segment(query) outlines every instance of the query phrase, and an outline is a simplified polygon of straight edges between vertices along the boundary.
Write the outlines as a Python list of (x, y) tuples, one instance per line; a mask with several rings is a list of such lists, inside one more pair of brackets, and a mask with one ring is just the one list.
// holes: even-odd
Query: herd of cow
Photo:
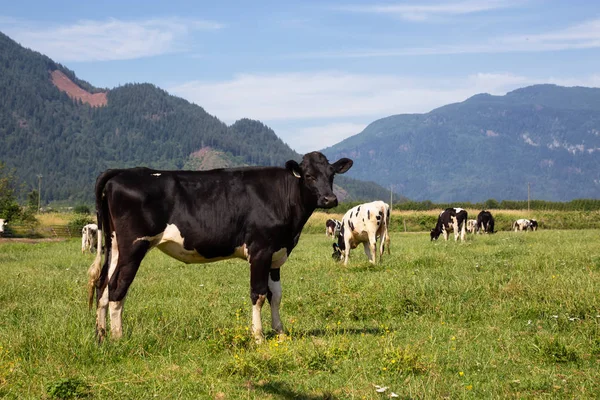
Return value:
[[(282, 296), (280, 269), (298, 242), (303, 228), (316, 208), (330, 209), (339, 203), (332, 189), (334, 174), (343, 174), (352, 167), (353, 161), (345, 157), (331, 164), (319, 151), (305, 154), (300, 164), (290, 159), (283, 167), (250, 167), (204, 171), (165, 171), (142, 168), (108, 170), (98, 176), (95, 187), (97, 224), (86, 225), (82, 231), (82, 252), (95, 250), (96, 256), (88, 271), (88, 295), (90, 308), (96, 298), (96, 337), (101, 343), (106, 335), (106, 319), (109, 315), (111, 339), (122, 337), (122, 316), (124, 300), (142, 260), (149, 250), (156, 247), (168, 255), (185, 263), (206, 263), (232, 258), (242, 258), (250, 263), (250, 297), (252, 305), (252, 333), (258, 343), (263, 340), (261, 309), (266, 300), (270, 303), (272, 329), (282, 336), (284, 331), (279, 311)], [(390, 207), (381, 200), (356, 206), (346, 212), (341, 221), (328, 220), (326, 224), (327, 233), (338, 239), (333, 245), (333, 257), (347, 264), (350, 250), (362, 243), (369, 261), (375, 264), (378, 253), (380, 261), (386, 248), (390, 253)], [(454, 231), (455, 239), (464, 239), (467, 226), (471, 231), (494, 233), (494, 219), (488, 211), (482, 211), (476, 220), (468, 221), (465, 209), (448, 208), (440, 214), (435, 228), (431, 230), (431, 240), (437, 239), (441, 233), (447, 241), (449, 231)], [(517, 220), (513, 226), (515, 230), (537, 229), (536, 220)], [(6, 221), (0, 220), (1, 230)]]
[[(325, 224), (326, 230), (326, 235), (338, 240), (333, 246), (334, 252), (332, 257), (337, 260), (344, 260), (344, 264), (347, 264), (349, 250), (356, 248), (358, 244), (363, 243), (365, 253), (372, 264), (376, 262), (375, 251), (377, 239), (381, 238), (379, 251), (380, 259), (387, 245), (388, 255), (390, 242), (388, 230), (390, 213), (388, 204), (381, 201), (376, 201), (359, 205), (351, 209), (343, 216), (342, 221), (334, 219), (328, 219)], [(447, 208), (439, 214), (436, 225), (430, 232), (430, 240), (437, 240), (442, 233), (446, 241), (451, 230), (454, 234), (455, 241), (459, 239), (464, 242), (467, 233), (494, 233), (494, 219), (490, 211), (483, 210), (478, 214), (477, 219), (468, 219), (468, 212), (461, 208)], [(511, 229), (515, 231), (537, 230), (538, 224), (535, 219), (519, 219), (513, 222)], [(374, 220), (371, 216), (377, 216)]]

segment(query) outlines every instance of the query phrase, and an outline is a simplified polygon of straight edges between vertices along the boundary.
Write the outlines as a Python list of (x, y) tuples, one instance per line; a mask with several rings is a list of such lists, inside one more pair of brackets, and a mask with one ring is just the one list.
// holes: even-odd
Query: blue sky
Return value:
[(537, 83), (554, 83), (567, 86), (600, 86), (600, 1), (505, 0), (393, 1), (155, 1), (37, 1), (21, 0), (3, 4), (0, 14), (0, 30), (25, 46), (45, 54), (76, 72), (78, 76), (96, 86), (110, 88), (130, 82), (149, 82), (201, 106), (209, 113), (230, 124), (241, 118), (258, 119), (272, 128), (290, 146), (301, 153), (326, 147), (359, 132), (372, 121), (393, 114), (425, 112), (442, 105), (463, 100), (477, 93), (503, 94), (513, 89)]

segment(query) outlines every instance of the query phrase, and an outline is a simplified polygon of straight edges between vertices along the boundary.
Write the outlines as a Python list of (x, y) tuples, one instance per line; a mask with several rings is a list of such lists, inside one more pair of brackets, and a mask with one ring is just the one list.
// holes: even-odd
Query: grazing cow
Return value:
[(338, 237), (341, 227), (341, 222), (335, 219), (328, 219), (326, 222), (326, 236), (330, 236), (334, 239)]
[(477, 225), (476, 230), (480, 233), (494, 233), (494, 219), (492, 215), (489, 211), (482, 210), (477, 217)]
[(0, 236), (3, 236), (4, 234), (4, 227), (8, 224), (8, 220), (6, 219), (0, 219)]
[(477, 229), (477, 220), (473, 219), (469, 219), (468, 221), (467, 219), (467, 232), (472, 234), (476, 233)]
[(390, 239), (388, 231), (390, 216), (389, 205), (380, 200), (356, 206), (346, 212), (342, 220), (342, 225), (338, 239), (338, 243), (333, 243), (333, 252), (332, 257), (337, 260), (344, 260), (344, 265), (347, 265), (350, 249), (354, 249), (361, 243), (363, 243), (364, 251), (370, 262), (374, 264), (376, 261), (376, 244), (377, 238), (380, 238), (379, 256), (381, 261), (384, 250), (386, 246), (390, 255)]
[[(89, 269), (88, 296), (91, 309), (95, 291), (97, 308), (96, 331), (97, 338), (100, 343), (106, 335), (106, 313), (110, 310), (111, 338), (122, 337), (122, 315), (124, 299), (143, 258), (150, 249), (156, 247), (168, 255), (185, 263), (206, 263), (232, 258), (240, 258), (250, 262), (250, 295), (252, 306), (252, 333), (258, 343), (263, 340), (261, 316), (261, 309), (266, 299), (271, 303), (272, 328), (279, 334), (284, 334), (279, 312), (281, 293), (280, 269), (298, 242), (303, 227), (315, 209), (336, 207), (338, 201), (332, 189), (335, 173), (345, 173), (353, 164), (352, 160), (343, 158), (332, 164), (319, 151), (305, 154), (300, 164), (292, 160), (286, 162), (285, 167), (251, 167), (202, 171), (163, 171), (141, 168), (107, 170), (97, 178), (95, 191), (98, 222), (98, 254)], [(104, 264), (102, 265), (102, 234), (104, 238)]]
[(530, 219), (530, 224), (529, 222), (528, 228), (532, 230), (532, 231), (536, 231), (538, 228), (538, 224), (537, 220), (534, 219)]
[(455, 241), (457, 241), (460, 235), (461, 242), (465, 240), (466, 232), (466, 224), (468, 217), (467, 211), (461, 208), (448, 208), (441, 212), (437, 221), (436, 227), (431, 230), (430, 235), (431, 240), (437, 240), (440, 234), (443, 234), (446, 241), (448, 240), (448, 231), (451, 230), (454, 232)]
[(86, 224), (82, 229), (82, 243), (81, 250), (83, 254), (87, 249), (91, 252), (96, 251), (98, 236), (97, 235), (98, 228), (97, 224)]
[(529, 228), (531, 223), (530, 220), (526, 219), (519, 219), (515, 221), (514, 221), (512, 225), (512, 230), (516, 231), (514, 232), (521, 231), (525, 231)]

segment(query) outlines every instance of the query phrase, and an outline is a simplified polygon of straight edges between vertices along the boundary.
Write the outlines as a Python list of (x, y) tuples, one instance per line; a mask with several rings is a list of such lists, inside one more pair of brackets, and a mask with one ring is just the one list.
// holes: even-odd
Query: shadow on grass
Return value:
[[(355, 335), (367, 334), (370, 335), (381, 335), (386, 333), (386, 329), (377, 327), (357, 328), (349, 328), (339, 327), (341, 328), (329, 329), (318, 329), (298, 330), (294, 330), (291, 336), (294, 337), (318, 337), (331, 336), (332, 334)], [(277, 336), (275, 332), (271, 332), (267, 334), (267, 339)], [(396, 330), (392, 327), (388, 327), (387, 330), (390, 331)]]
[(285, 383), (275, 381), (277, 382), (268, 382), (264, 384), (257, 386), (256, 389), (263, 391), (272, 395), (279, 399), (311, 400), (333, 400), (337, 399), (333, 394), (326, 392), (319, 394), (306, 394), (295, 390)]

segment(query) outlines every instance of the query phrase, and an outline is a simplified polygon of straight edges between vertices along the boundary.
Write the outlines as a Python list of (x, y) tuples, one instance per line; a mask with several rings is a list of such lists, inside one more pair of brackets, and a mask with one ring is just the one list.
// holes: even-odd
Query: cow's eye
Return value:
[(305, 174), (305, 179), (311, 181), (315, 180), (314, 179), (314, 177), (313, 176), (309, 174)]

